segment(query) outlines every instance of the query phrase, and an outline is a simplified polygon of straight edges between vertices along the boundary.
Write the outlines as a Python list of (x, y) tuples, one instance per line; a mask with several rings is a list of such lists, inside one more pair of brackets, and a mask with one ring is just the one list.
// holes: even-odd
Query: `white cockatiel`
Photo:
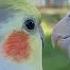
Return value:
[(70, 58), (70, 13), (69, 13), (55, 25), (52, 33), (52, 43), (53, 47), (56, 47), (57, 46), (64, 50), (68, 57)]
[(39, 18), (41, 18), (40, 14), (36, 8), (31, 5), (30, 5), (26, 2), (25, 1), (27, 0), (0, 0), (0, 70), (43, 70), (42, 67), (42, 50), (43, 42), (43, 38), (41, 30), (40, 24), (39, 24), (41, 19)]

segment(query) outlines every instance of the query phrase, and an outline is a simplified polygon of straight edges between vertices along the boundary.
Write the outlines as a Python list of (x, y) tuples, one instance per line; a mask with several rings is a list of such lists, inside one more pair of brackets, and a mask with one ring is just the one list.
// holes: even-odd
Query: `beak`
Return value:
[(70, 37), (70, 35), (65, 35), (67, 36), (57, 36), (55, 43), (55, 45), (59, 46), (60, 47), (64, 48), (68, 45)]
[(39, 31), (42, 42), (42, 47), (45, 48), (45, 38), (42, 27), (41, 26), (40, 24), (39, 27)]

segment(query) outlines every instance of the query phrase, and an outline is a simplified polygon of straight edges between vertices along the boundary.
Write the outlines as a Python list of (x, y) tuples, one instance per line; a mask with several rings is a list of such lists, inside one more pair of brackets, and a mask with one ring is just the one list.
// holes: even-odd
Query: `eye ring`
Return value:
[(28, 28), (26, 29), (33, 30), (35, 28), (35, 24), (34, 20), (30, 19), (29, 19), (24, 22), (26, 27)]

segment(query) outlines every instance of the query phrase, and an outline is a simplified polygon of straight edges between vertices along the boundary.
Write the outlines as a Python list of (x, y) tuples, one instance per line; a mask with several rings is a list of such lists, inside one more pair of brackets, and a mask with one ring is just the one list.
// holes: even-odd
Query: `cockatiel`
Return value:
[(42, 54), (43, 38), (41, 30), (42, 32), (42, 30), (39, 23), (40, 23), (41, 17), (39, 11), (34, 7), (32, 6), (34, 5), (29, 5), (28, 3), (23, 0), (0, 0), (0, 70), (42, 70)]
[(55, 25), (52, 33), (52, 43), (54, 47), (57, 46), (61, 48), (63, 51), (64, 49), (65, 54), (70, 58), (70, 13), (69, 13)]

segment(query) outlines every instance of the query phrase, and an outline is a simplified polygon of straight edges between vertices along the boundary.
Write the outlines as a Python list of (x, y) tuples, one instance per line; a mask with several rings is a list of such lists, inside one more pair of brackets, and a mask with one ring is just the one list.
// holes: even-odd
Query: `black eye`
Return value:
[(70, 17), (70, 15), (67, 16)]
[(25, 21), (25, 24), (26, 26), (29, 30), (33, 30), (35, 26), (35, 22), (31, 19), (29, 19)]

